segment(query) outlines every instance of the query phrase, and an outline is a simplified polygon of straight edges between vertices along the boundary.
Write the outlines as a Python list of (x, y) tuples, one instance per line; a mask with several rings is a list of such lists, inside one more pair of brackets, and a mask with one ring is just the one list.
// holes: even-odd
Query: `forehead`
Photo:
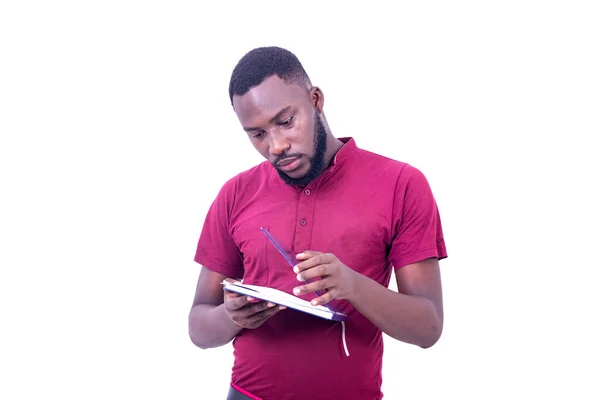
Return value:
[(259, 121), (265, 118), (270, 119), (282, 109), (289, 106), (296, 107), (300, 106), (308, 101), (308, 94), (306, 89), (294, 83), (288, 84), (275, 75), (266, 79), (259, 85), (254, 87), (242, 96), (233, 96), (233, 107), (240, 121), (243, 125), (247, 125), (255, 121)]

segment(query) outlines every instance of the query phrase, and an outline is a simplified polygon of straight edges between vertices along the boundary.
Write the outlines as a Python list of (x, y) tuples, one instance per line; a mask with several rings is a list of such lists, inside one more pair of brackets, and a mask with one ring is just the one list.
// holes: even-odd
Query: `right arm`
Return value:
[(279, 307), (266, 302), (251, 302), (248, 297), (223, 290), (221, 282), (228, 277), (239, 278), (244, 275), (244, 267), (239, 248), (235, 244), (230, 232), (229, 219), (237, 191), (237, 179), (231, 179), (222, 188), (209, 210), (198, 242), (198, 246), (194, 260), (202, 265), (191, 310), (189, 314), (189, 337), (195, 345), (204, 349), (226, 345), (244, 329), (254, 329), (258, 327), (272, 315), (279, 311)]
[(195, 345), (201, 348), (209, 348), (221, 346), (229, 342), (243, 329), (233, 322), (225, 308), (224, 303), (224, 296), (221, 281), (227, 277), (206, 268), (202, 267), (197, 284), (194, 300), (189, 316), (189, 332), (190, 338)]
[(269, 318), (283, 308), (267, 302), (250, 302), (251, 298), (234, 293), (224, 291), (221, 282), (228, 277), (202, 266), (193, 303), (189, 316), (189, 332), (190, 338), (195, 345), (203, 349), (222, 346), (228, 343), (244, 329), (256, 329)]

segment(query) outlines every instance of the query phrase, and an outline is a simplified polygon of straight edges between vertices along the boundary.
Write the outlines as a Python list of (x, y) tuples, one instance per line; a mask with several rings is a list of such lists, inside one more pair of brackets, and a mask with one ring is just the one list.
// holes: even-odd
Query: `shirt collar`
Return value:
[(329, 165), (319, 176), (305, 187), (295, 186), (285, 184), (278, 174), (274, 166), (272, 169), (272, 179), (291, 189), (299, 192), (309, 188), (317, 187), (326, 182), (332, 176), (351, 158), (358, 148), (353, 137), (341, 137), (337, 139), (344, 143), (343, 145), (334, 156)]
[(332, 160), (328, 169), (334, 167), (338, 167), (344, 164), (353, 155), (357, 148), (356, 142), (355, 142), (354, 138), (350, 137), (337, 138), (344, 144), (338, 151), (334, 156)]
[(325, 184), (335, 176), (339, 175), (340, 171), (343, 171), (343, 167), (352, 157), (358, 149), (354, 139), (351, 137), (344, 137), (340, 138), (336, 138), (344, 144), (334, 156), (329, 165), (314, 181), (310, 183), (307, 187), (319, 187)]

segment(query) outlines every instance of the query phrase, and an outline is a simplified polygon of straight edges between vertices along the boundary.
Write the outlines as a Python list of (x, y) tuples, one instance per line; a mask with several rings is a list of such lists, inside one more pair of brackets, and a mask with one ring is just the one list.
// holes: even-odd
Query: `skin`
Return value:
[[(293, 290), (296, 295), (325, 289), (325, 294), (313, 300), (313, 304), (323, 305), (334, 299), (345, 299), (382, 331), (395, 339), (425, 348), (435, 345), (441, 335), (443, 324), (443, 306), (441, 281), (438, 259), (432, 258), (397, 269), (395, 273), (398, 292), (392, 291), (344, 264), (333, 254), (307, 250), (297, 255), (299, 263), (295, 268), (298, 280), (302, 281), (317, 277), (323, 278), (309, 284), (301, 284)], [(297, 179), (304, 177), (311, 168), (310, 160), (314, 153), (315, 123), (318, 117), (325, 127), (327, 136), (323, 168), (327, 166), (343, 144), (332, 135), (323, 113), (324, 97), (319, 87), (304, 87), (294, 83), (287, 83), (276, 76), (271, 76), (242, 96), (233, 96), (233, 106), (242, 126), (256, 150), (277, 168), (292, 159), (297, 160), (293, 170), (285, 172), (290, 178)], [(252, 302), (250, 298), (224, 291), (220, 282), (227, 277), (203, 267), (198, 280), (195, 297), (189, 318), (189, 330), (191, 339), (198, 347), (205, 348), (221, 346), (229, 342), (243, 329), (255, 329), (284, 308), (262, 301)]]
[(290, 177), (297, 179), (306, 175), (310, 168), (309, 158), (314, 154), (313, 145), (316, 133), (315, 128), (316, 118), (320, 118), (327, 132), (326, 151), (324, 157), (325, 168), (343, 144), (331, 134), (323, 114), (324, 95), (319, 87), (306, 88), (296, 84), (287, 84), (276, 76), (272, 76), (242, 96), (234, 96), (233, 101), (234, 109), (243, 128), (247, 133), (253, 146), (262, 156), (278, 168), (278, 163), (300, 155), (299, 165), (295, 170), (284, 173)]

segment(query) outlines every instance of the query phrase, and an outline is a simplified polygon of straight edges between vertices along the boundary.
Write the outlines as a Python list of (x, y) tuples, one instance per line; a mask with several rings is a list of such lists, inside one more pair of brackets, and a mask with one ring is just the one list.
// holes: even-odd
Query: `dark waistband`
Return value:
[(227, 398), (227, 400), (254, 400), (250, 397), (249, 397), (232, 386), (230, 386), (229, 392)]

